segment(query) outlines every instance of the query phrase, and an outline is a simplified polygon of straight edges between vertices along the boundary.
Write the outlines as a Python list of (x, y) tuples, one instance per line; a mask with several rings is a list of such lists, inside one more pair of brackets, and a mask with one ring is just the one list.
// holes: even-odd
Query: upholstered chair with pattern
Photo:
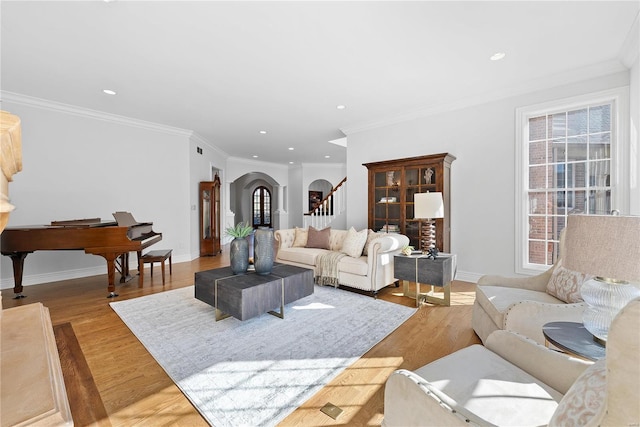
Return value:
[(472, 316), (472, 327), (484, 344), (492, 331), (507, 329), (517, 332), (534, 340), (540, 344), (545, 344), (542, 328), (545, 323), (556, 321), (581, 322), (585, 305), (580, 294), (580, 287), (590, 276), (565, 268), (562, 264), (562, 256), (564, 252), (565, 230), (561, 233), (559, 249), (560, 256), (554, 265), (543, 273), (529, 277), (510, 277), (487, 275), (480, 278), (476, 286), (476, 295)]

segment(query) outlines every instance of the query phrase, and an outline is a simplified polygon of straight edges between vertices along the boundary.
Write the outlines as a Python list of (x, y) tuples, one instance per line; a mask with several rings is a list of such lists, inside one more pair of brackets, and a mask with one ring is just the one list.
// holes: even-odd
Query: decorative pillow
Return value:
[(318, 230), (311, 226), (309, 226), (308, 233), (307, 242), (305, 247), (310, 248), (330, 249), (329, 241), (330, 235), (331, 227), (327, 227), (321, 230)]
[(377, 233), (370, 229), (368, 231), (367, 238), (363, 250), (363, 255), (368, 256), (368, 248), (370, 243), (374, 240), (380, 237), (382, 237), (382, 233)]
[(353, 226), (348, 231), (344, 241), (343, 242), (341, 252), (351, 257), (356, 258), (360, 257), (362, 254), (364, 246), (367, 240), (368, 230), (366, 229), (357, 232)]
[(580, 291), (582, 285), (585, 281), (590, 280), (593, 276), (564, 268), (560, 261), (553, 272), (546, 288), (547, 293), (567, 303), (575, 303), (583, 301)]
[(307, 229), (299, 228), (300, 227), (295, 227), (295, 236), (294, 241), (292, 247), (305, 247), (307, 243), (308, 235), (308, 233)]
[(578, 378), (559, 403), (549, 423), (549, 426), (577, 427), (587, 425), (593, 417), (603, 410), (606, 394), (606, 359), (601, 359), (585, 370)]

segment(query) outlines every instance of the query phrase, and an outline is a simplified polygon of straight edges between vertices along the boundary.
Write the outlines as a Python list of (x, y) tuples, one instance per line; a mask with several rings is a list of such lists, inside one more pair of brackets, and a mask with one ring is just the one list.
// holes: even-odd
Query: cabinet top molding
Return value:
[(363, 163), (362, 165), (368, 168), (380, 166), (384, 166), (389, 164), (402, 163), (405, 165), (411, 165), (414, 163), (419, 164), (423, 164), (426, 162), (438, 162), (443, 161), (447, 163), (451, 163), (457, 158), (451, 154), (447, 153), (440, 153), (436, 154), (412, 157), (397, 159), (380, 161), (376, 162)]

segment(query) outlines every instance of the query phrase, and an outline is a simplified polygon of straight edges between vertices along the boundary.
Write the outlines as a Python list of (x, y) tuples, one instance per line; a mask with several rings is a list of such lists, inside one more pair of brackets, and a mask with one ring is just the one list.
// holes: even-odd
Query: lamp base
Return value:
[(612, 321), (619, 311), (628, 303), (633, 299), (640, 296), (640, 289), (627, 282), (618, 281), (607, 278), (597, 277), (593, 279), (585, 281), (581, 289), (581, 294), (587, 306), (583, 314), (583, 322), (586, 329), (593, 335), (596, 342), (606, 345), (609, 329)]
[(420, 248), (423, 254), (428, 254), (429, 250), (436, 247), (435, 228), (435, 221), (432, 219), (422, 220), (422, 226), (420, 242)]

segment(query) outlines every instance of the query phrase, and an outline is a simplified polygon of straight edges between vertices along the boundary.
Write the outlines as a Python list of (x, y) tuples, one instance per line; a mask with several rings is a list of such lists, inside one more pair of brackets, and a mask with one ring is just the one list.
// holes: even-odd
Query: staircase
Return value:
[(321, 229), (329, 226), (334, 219), (340, 215), (343, 214), (346, 208), (346, 184), (347, 178), (345, 177), (339, 184), (334, 187), (331, 191), (319, 204), (315, 209), (304, 214), (304, 226), (307, 227), (312, 226), (317, 229)]

